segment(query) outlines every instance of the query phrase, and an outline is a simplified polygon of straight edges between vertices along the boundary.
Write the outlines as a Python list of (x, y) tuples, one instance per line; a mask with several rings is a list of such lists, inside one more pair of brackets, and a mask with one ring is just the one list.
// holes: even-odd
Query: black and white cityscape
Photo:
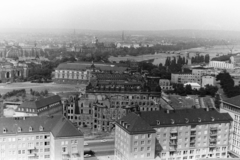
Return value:
[(232, 0), (122, 0), (9, 0), (0, 2), (0, 160), (207, 160), (240, 160), (240, 18), (239, 1)]

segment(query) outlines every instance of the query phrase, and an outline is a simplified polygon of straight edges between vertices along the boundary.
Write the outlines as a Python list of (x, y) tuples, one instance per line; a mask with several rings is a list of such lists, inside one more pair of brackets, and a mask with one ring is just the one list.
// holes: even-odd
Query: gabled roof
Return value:
[[(145, 120), (135, 113), (131, 113), (126, 116), (122, 118), (119, 121), (115, 122), (125, 130), (131, 134), (137, 134), (143, 132), (151, 133), (155, 133), (156, 132)], [(126, 126), (126, 125), (128, 125), (127, 129)]]
[(61, 97), (58, 95), (53, 95), (55, 96), (51, 96), (46, 98), (40, 99), (36, 101), (31, 101), (27, 102), (27, 101), (22, 103), (19, 107), (22, 108), (31, 108), (38, 109), (51, 104), (61, 101)]
[[(209, 110), (201, 108), (202, 109), (192, 109), (172, 110), (165, 110), (153, 111), (141, 112), (141, 117), (145, 120), (151, 125), (149, 126), (168, 126), (177, 125), (196, 124), (201, 124), (214, 123), (229, 122), (233, 120), (229, 114), (227, 113), (220, 113), (214, 109), (209, 109)], [(160, 125), (157, 124), (157, 121), (159, 121)]]
[[(46, 132), (50, 132), (52, 133), (54, 137), (66, 137), (79, 136), (83, 136), (82, 132), (78, 130), (71, 123), (71, 122), (61, 115), (58, 115), (54, 116), (31, 117), (19, 118), (0, 118), (1, 123), (0, 124), (0, 135), (4, 135), (15, 134), (13, 135), (20, 134), (33, 133)], [(43, 131), (39, 131), (40, 126), (43, 127)], [(29, 127), (32, 127), (32, 131), (29, 131)], [(18, 132), (18, 128), (21, 128), (21, 132)], [(2, 133), (4, 129), (6, 129), (6, 133)]]
[[(200, 124), (208, 124), (223, 123), (227, 123), (233, 120), (229, 114), (227, 113), (220, 113), (214, 109), (184, 109), (182, 110), (168, 110), (152, 111), (140, 112), (139, 114), (133, 113), (131, 113), (117, 121), (116, 124), (125, 130), (130, 134), (147, 133), (151, 133), (155, 131), (153, 128), (165, 127), (174, 126), (193, 125)], [(128, 127), (126, 127), (126, 124), (128, 124)]]
[(230, 98), (228, 98), (222, 101), (224, 102), (235, 105), (236, 106), (240, 107), (240, 95)]

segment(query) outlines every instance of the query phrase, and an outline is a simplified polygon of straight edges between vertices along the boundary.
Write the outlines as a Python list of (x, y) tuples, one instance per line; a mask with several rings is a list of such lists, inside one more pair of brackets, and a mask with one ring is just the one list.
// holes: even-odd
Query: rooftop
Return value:
[(27, 101), (22, 103), (19, 107), (22, 108), (31, 108), (38, 109), (51, 104), (61, 101), (61, 97), (57, 95), (53, 95), (55, 96), (51, 96), (46, 98), (40, 99), (36, 101), (31, 101), (27, 102)]
[[(56, 115), (58, 116), (49, 116), (35, 117), (15, 118), (0, 118), (1, 123), (0, 124), (0, 135), (11, 135), (11, 134), (15, 135), (20, 134), (46, 132), (50, 132), (52, 133), (54, 137), (66, 137), (79, 136), (83, 136), (82, 132), (77, 129), (73, 125), (69, 120), (64, 117), (60, 115)], [(5, 133), (3, 132), (6, 131)]]
[[(195, 124), (205, 124), (224, 123), (229, 122), (233, 120), (229, 114), (227, 113), (220, 113), (214, 109), (204, 109), (200, 108), (202, 109), (193, 109), (173, 110), (169, 110), (151, 111), (141, 112), (138, 114), (135, 113), (131, 113), (117, 121), (117, 124), (131, 134), (134, 134), (142, 132), (153, 132), (154, 130), (153, 128), (173, 126), (178, 126)], [(128, 124), (127, 128), (126, 124)]]
[(240, 107), (240, 95), (230, 98), (228, 98), (222, 101), (224, 102), (235, 105), (236, 106)]
[[(59, 64), (57, 68), (55, 69), (58, 70), (85, 70), (89, 68), (94, 64), (85, 62), (80, 62), (78, 63), (65, 63)], [(95, 68), (97, 68), (101, 70), (114, 71), (124, 72), (127, 68), (128, 67), (115, 66), (117, 65), (112, 64), (108, 63), (110, 64), (104, 63), (94, 63)]]

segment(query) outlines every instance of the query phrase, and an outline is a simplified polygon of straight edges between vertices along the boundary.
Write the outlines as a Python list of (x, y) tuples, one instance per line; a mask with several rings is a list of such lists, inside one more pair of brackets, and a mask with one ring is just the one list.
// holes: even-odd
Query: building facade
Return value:
[(160, 101), (160, 97), (150, 96), (147, 94), (128, 93), (125, 94), (113, 93), (106, 94), (102, 93), (89, 93), (77, 98), (75, 98), (79, 96), (70, 96), (68, 100), (64, 104), (64, 115), (74, 124), (78, 127), (85, 127), (90, 128), (96, 131), (111, 131), (115, 126), (115, 121), (127, 115), (129, 109), (137, 107), (141, 111), (152, 111), (161, 109)]
[(0, 143), (1, 147), (0, 158), (2, 160), (26, 160), (30, 159), (49, 160), (55, 160), (60, 159), (65, 160), (70, 159), (79, 160), (83, 160), (84, 158), (83, 152), (84, 150), (83, 146), (84, 142), (83, 134), (72, 125), (67, 119), (62, 116), (55, 116), (53, 117), (46, 116), (42, 117), (37, 117), (15, 118), (1, 118), (1, 122), (0, 126), (1, 130), (0, 135)]
[(180, 83), (182, 84), (190, 82), (191, 83), (197, 83), (201, 85), (202, 83), (202, 76), (213, 75), (215, 75), (215, 72), (213, 68), (196, 67), (195, 67), (191, 69), (192, 71), (192, 73), (190, 74), (184, 74), (186, 73), (173, 74), (172, 72), (171, 77), (171, 82), (174, 83)]
[(232, 119), (230, 115), (226, 113), (220, 113), (213, 109), (187, 109), (185, 110), (177, 110), (173, 111), (165, 110), (145, 112), (130, 113), (116, 122), (115, 143), (115, 160), (131, 160), (138, 159), (151, 160), (156, 159), (167, 160), (171, 159), (180, 160), (186, 160), (204, 158), (227, 158), (229, 135)]
[(188, 82), (192, 83), (195, 82), (201, 84), (201, 80), (198, 75), (190, 74), (182, 74), (184, 73), (177, 74), (173, 74), (172, 72), (171, 77), (171, 83), (182, 84), (188, 83)]
[(216, 69), (234, 69), (234, 65), (235, 64), (221, 61), (210, 61), (209, 66), (210, 67), (212, 67)]
[(63, 106), (61, 101), (61, 97), (57, 95), (56, 95), (34, 101), (28, 101), (24, 102), (17, 107), (13, 116), (15, 117), (19, 117), (36, 116), (41, 116), (58, 114), (60, 115), (62, 114)]
[(215, 77), (213, 76), (202, 76), (202, 87), (206, 87), (204, 86), (209, 85), (215, 86), (216, 82)]
[(28, 74), (28, 69), (27, 65), (22, 64), (18, 64), (14, 65), (12, 63), (6, 62), (0, 62), (0, 81), (4, 83), (7, 82), (13, 82), (17, 81), (21, 79), (27, 78)]
[(123, 73), (128, 68), (124, 67), (118, 66), (112, 64), (90, 63), (83, 62), (81, 63), (63, 63), (58, 66), (55, 70), (54, 75), (54, 79), (52, 80), (56, 83), (78, 84), (88, 84), (92, 76), (92, 73), (95, 72), (99, 72), (118, 73)]
[(233, 119), (233, 123), (231, 127), (230, 137), (229, 148), (230, 153), (238, 157), (240, 157), (240, 100), (239, 102), (240, 96), (236, 96), (225, 100), (222, 100), (222, 103), (220, 108), (220, 112), (224, 113), (228, 113)]
[(159, 82), (159, 84), (162, 90), (172, 90), (173, 88), (171, 84), (171, 81), (167, 79), (160, 79)]

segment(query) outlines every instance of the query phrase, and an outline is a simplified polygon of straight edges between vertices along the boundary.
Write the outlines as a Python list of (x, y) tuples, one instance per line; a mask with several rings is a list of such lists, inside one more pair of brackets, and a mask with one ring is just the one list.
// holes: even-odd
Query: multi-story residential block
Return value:
[(131, 160), (138, 159), (151, 160), (155, 159), (168, 160), (186, 160), (204, 158), (214, 158), (212, 157), (226, 158), (228, 149), (229, 135), (232, 119), (228, 113), (220, 113), (213, 109), (186, 109), (182, 110), (172, 110), (174, 111), (165, 110), (142, 112), (133, 112), (122, 118), (116, 122), (115, 137), (115, 160)]
[(171, 76), (171, 83), (175, 83), (179, 84), (179, 83), (183, 84), (188, 83), (195, 83), (193, 82), (201, 84), (201, 80), (198, 75), (193, 74), (177, 73), (176, 74), (172, 73)]
[(240, 157), (240, 96), (236, 96), (228, 99), (222, 100), (222, 103), (220, 108), (220, 112), (225, 113), (229, 113), (229, 114), (233, 119), (234, 120), (232, 126), (231, 125), (231, 130), (229, 146), (229, 152), (234, 155), (238, 157)]
[(215, 86), (216, 82), (215, 77), (213, 76), (202, 76), (202, 87), (206, 87), (204, 86), (209, 85)]
[(170, 80), (166, 79), (160, 79), (159, 82), (159, 84), (162, 90), (172, 90), (173, 89), (171, 84)]
[(74, 160), (83, 160), (84, 156), (83, 154), (84, 150), (83, 146), (84, 142), (83, 134), (72, 125), (71, 122), (64, 117), (60, 115), (56, 116), (31, 117), (17, 118), (1, 118), (0, 129), (0, 144), (1, 148), (0, 157), (1, 160), (27, 160), (31, 159), (48, 160)]
[(215, 75), (215, 70), (214, 72), (213, 68), (196, 67), (195, 67), (191, 69), (192, 71), (192, 73), (190, 74), (183, 73), (173, 74), (172, 72), (171, 77), (171, 82), (174, 83), (180, 83), (182, 84), (190, 82), (191, 83), (197, 83), (201, 85), (202, 81), (202, 76), (213, 75)]
[(57, 95), (56, 95), (40, 99), (36, 101), (28, 101), (24, 102), (17, 107), (13, 116), (15, 117), (38, 116), (49, 115), (58, 114), (62, 115), (63, 106), (61, 101), (61, 97)]

